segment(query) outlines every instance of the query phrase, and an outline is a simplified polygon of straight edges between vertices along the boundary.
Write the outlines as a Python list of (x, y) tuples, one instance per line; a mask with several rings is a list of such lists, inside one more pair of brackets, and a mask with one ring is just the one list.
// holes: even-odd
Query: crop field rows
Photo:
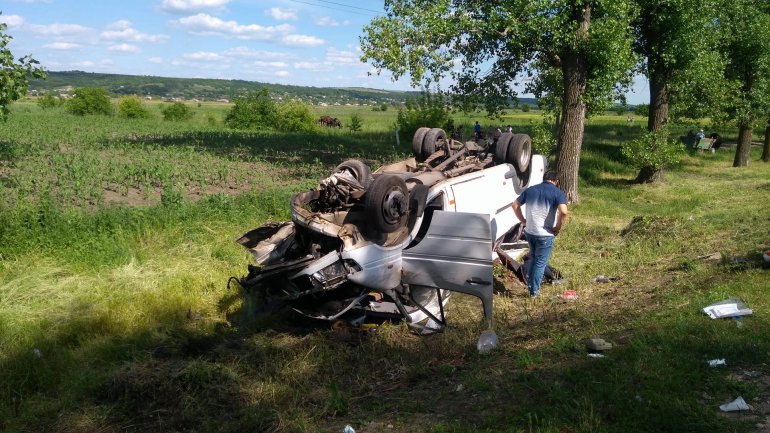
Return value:
[[(760, 256), (770, 245), (767, 198), (770, 193), (770, 166), (757, 161), (759, 148), (753, 151), (749, 169), (731, 169), (732, 150), (687, 154), (657, 184), (633, 185), (636, 173), (624, 163), (618, 145), (643, 131), (616, 115), (589, 120), (580, 169), (581, 204), (571, 207), (571, 220), (557, 240), (552, 264), (568, 276), (565, 286), (547, 286), (540, 300), (530, 301), (522, 284), (500, 266), (495, 267), (495, 323), (501, 347), (482, 357), (474, 346), (482, 327), (477, 300), (457, 295), (449, 303), (448, 330), (433, 336), (416, 336), (400, 323), (385, 324), (368, 334), (351, 328), (334, 330), (283, 310), (259, 318), (228, 277), (243, 275), (251, 259), (233, 239), (265, 222), (288, 220), (291, 193), (312, 187), (342, 160), (357, 156), (373, 167), (407, 156), (410, 142), (394, 137), (395, 110), (376, 112), (361, 107), (329, 107), (321, 113), (341, 118), (344, 127), (301, 134), (231, 130), (220, 125), (226, 106), (203, 104), (190, 121), (135, 120), (96, 116), (79, 117), (21, 102), (0, 131), (0, 431), (204, 431), (339, 432), (348, 423), (359, 432), (614, 432), (625, 431), (762, 432), (770, 425), (769, 273)], [(741, 321), (707, 319), (699, 308), (729, 297), (741, 297), (755, 313)], [(455, 115), (456, 124), (514, 125), (516, 131), (530, 131), (539, 114), (515, 112), (500, 119)], [(587, 358), (583, 341), (597, 334), (616, 345), (604, 359)], [(741, 395), (756, 408), (748, 413), (721, 414), (717, 406)], [(363, 117), (363, 129), (353, 134), (345, 127), (353, 113)], [(579, 300), (567, 303), (557, 296), (565, 289), (577, 290)], [(709, 369), (706, 360), (725, 357), (725, 368)], [(599, 274), (620, 277), (606, 285), (591, 281)], [(719, 251), (719, 261), (698, 258)]]

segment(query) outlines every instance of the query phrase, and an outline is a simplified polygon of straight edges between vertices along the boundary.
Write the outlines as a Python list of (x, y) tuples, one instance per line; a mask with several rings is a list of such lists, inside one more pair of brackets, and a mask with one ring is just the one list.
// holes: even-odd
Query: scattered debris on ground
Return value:
[(703, 312), (713, 319), (734, 317), (738, 318), (746, 315), (750, 315), (754, 312), (746, 306), (739, 298), (730, 298), (716, 303), (715, 303), (703, 308)]

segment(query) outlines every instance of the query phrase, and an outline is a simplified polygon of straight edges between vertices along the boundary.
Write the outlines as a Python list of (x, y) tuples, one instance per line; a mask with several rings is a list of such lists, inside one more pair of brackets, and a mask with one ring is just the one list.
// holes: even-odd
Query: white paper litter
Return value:
[(745, 306), (743, 302), (737, 299), (730, 299), (707, 306), (703, 308), (703, 312), (713, 319), (744, 316), (753, 314), (753, 311)]
[(587, 355), (588, 357), (597, 358), (605, 358), (606, 356), (602, 354), (598, 353), (588, 353)]
[(738, 396), (734, 401), (719, 406), (722, 411), (727, 412), (747, 410), (752, 410), (753, 408), (745, 402), (742, 396)]
[(710, 367), (715, 367), (721, 365), (726, 365), (726, 362), (724, 358), (720, 359), (715, 359), (707, 361)]

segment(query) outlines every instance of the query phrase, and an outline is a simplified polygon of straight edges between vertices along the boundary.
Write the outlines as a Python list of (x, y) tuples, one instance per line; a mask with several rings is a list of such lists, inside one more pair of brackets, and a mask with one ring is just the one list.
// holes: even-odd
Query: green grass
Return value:
[[(572, 219), (557, 241), (552, 264), (570, 277), (568, 286), (545, 287), (543, 299), (530, 302), (523, 288), (498, 268), (495, 276), (509, 291), (495, 299), (496, 328), (501, 347), (485, 357), (475, 353), (475, 342), (482, 328), (478, 301), (458, 295), (450, 302), (449, 329), (438, 335), (418, 338), (402, 324), (384, 325), (371, 335), (331, 331), (323, 324), (305, 321), (284, 310), (256, 320), (235, 287), (227, 287), (227, 277), (243, 275), (251, 258), (232, 239), (268, 220), (287, 220), (290, 193), (310, 187), (340, 160), (358, 155), (374, 166), (407, 155), (410, 143), (395, 144), (393, 108), (384, 113), (356, 107), (330, 107), (325, 113), (343, 119), (357, 112), (364, 118), (364, 131), (326, 130), (300, 135), (232, 131), (206, 121), (207, 114), (222, 118), (224, 106), (203, 104), (190, 122), (80, 118), (21, 104), (0, 134), (0, 431), (208, 431), (337, 432), (350, 423), (357, 431), (432, 432), (642, 432), (646, 431), (749, 432), (763, 418), (770, 387), (768, 321), (770, 276), (761, 263), (761, 251), (770, 249), (767, 199), (770, 188), (770, 165), (758, 162), (758, 149), (753, 150), (750, 168), (731, 169), (732, 151), (686, 155), (680, 164), (667, 170), (663, 184), (632, 185), (635, 174), (620, 158), (619, 143), (640, 133), (641, 125), (627, 126), (624, 117), (606, 116), (588, 122), (580, 175), (581, 204), (571, 207)], [(741, 296), (755, 312), (737, 327), (734, 320), (711, 321), (699, 308), (730, 296)], [(582, 341), (596, 334), (616, 344), (605, 359), (588, 359)], [(741, 395), (760, 409), (752, 413), (725, 418), (716, 407)], [(519, 113), (485, 124), (511, 123), (524, 131), (536, 117)], [(578, 291), (579, 301), (566, 303), (556, 297), (566, 287)], [(590, 281), (597, 274), (621, 276), (617, 283), (595, 284)], [(727, 357), (727, 368), (709, 369), (705, 360)], [(698, 256), (719, 251), (723, 261), (699, 261)], [(470, 127), (475, 116), (458, 117)]]

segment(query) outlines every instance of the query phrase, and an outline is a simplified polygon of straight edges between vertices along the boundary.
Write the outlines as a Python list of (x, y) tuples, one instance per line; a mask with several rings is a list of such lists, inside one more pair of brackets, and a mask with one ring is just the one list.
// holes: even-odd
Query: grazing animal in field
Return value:
[(343, 127), (339, 119), (335, 117), (325, 115), (320, 117), (318, 121), (319, 125), (327, 127), (332, 127), (339, 128)]

